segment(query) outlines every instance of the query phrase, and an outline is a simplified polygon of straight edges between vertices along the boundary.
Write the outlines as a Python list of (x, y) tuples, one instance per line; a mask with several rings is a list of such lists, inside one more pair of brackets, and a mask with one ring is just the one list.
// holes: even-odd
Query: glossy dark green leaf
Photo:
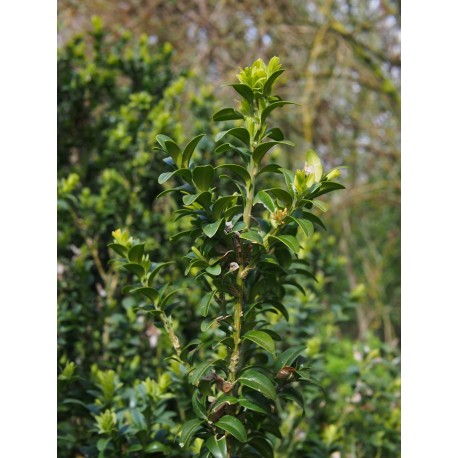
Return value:
[(202, 425), (203, 421), (198, 419), (192, 419), (194, 420), (187, 421), (183, 426), (179, 443), (180, 447), (186, 447), (188, 443), (193, 437), (195, 433), (200, 427)]
[(224, 219), (222, 218), (215, 222), (207, 224), (202, 225), (202, 229), (206, 236), (210, 238), (212, 238), (218, 231), (222, 225), (224, 221)]
[(159, 452), (166, 454), (170, 452), (170, 447), (162, 443), (156, 441), (147, 445), (144, 451), (150, 453), (161, 453)]
[(213, 361), (200, 363), (197, 367), (193, 368), (192, 372), (190, 374), (190, 380), (192, 384), (196, 385), (206, 372), (213, 366)]
[(220, 168), (229, 170), (236, 174), (241, 178), (242, 178), (245, 183), (248, 183), (251, 179), (250, 175), (246, 168), (240, 165), (236, 164), (222, 164), (224, 165), (220, 165), (215, 168), (216, 169)]
[(275, 353), (275, 345), (273, 340), (271, 336), (265, 332), (257, 330), (251, 330), (243, 335), (242, 339), (247, 339), (255, 343), (263, 348), (270, 353)]
[(276, 141), (281, 141), (285, 138), (283, 133), (281, 129), (277, 128), (270, 128), (264, 135), (264, 137), (268, 137)]
[(202, 402), (200, 401), (199, 396), (199, 392), (196, 388), (192, 397), (192, 404), (193, 410), (197, 417), (203, 420), (207, 420), (207, 413), (205, 408)]
[(235, 147), (229, 143), (224, 143), (216, 148), (215, 151), (216, 154), (221, 154), (231, 150), (235, 149)]
[(259, 454), (262, 458), (274, 458), (274, 454), (273, 449), (271, 444), (268, 440), (261, 437), (256, 437), (252, 439), (251, 439), (249, 443), (249, 445), (255, 449)]
[(116, 253), (120, 255), (120, 256), (127, 257), (127, 252), (128, 252), (127, 248), (122, 245), (114, 243), (112, 243), (107, 246), (112, 249), (116, 252)]
[(145, 271), (143, 267), (141, 265), (132, 263), (126, 263), (128, 264), (123, 264), (122, 268), (123, 267), (130, 272), (134, 274), (140, 279), (145, 275)]
[(228, 207), (235, 204), (237, 200), (237, 196), (225, 196), (218, 198), (216, 202), (213, 204), (212, 211), (214, 217), (218, 219), (219, 219), (221, 215), (227, 207)]
[(270, 237), (269, 235), (269, 240), (274, 239), (279, 241), (289, 248), (293, 253), (297, 254), (300, 250), (300, 246), (297, 240), (294, 236), (290, 235), (286, 235), (276, 236), (271, 235)]
[(233, 120), (244, 119), (244, 116), (238, 111), (233, 108), (223, 108), (213, 115), (213, 120), (216, 121), (224, 121)]
[(274, 202), (270, 195), (266, 192), (262, 190), (257, 193), (253, 202), (254, 204), (258, 203), (262, 203), (266, 209), (273, 213), (275, 211), (276, 207)]
[(253, 230), (247, 232), (245, 232), (240, 235), (240, 238), (245, 239), (258, 244), (263, 245), (263, 239), (259, 233)]
[(263, 111), (261, 115), (261, 122), (264, 123), (266, 119), (273, 110), (277, 108), (282, 107), (286, 105), (296, 105), (295, 103), (287, 101), (279, 101), (271, 104), (266, 107)]
[(337, 190), (346, 189), (344, 188), (346, 187), (339, 183), (328, 181), (321, 183), (321, 185), (319, 189), (315, 191), (311, 194), (311, 197), (317, 197), (328, 193)]
[(200, 141), (205, 135), (206, 134), (200, 134), (194, 138), (188, 143), (183, 151), (182, 158), (182, 162), (181, 166), (186, 168), (189, 167), (189, 163), (192, 156), (196, 147)]
[(202, 166), (198, 166), (193, 169), (192, 173), (193, 181), (198, 190), (202, 192), (207, 191), (210, 187), (212, 183), (214, 176), (214, 168), (210, 165), (204, 165)]
[(313, 224), (309, 221), (305, 219), (297, 218), (290, 216), (289, 215), (286, 221), (288, 221), (286, 222), (292, 221), (298, 224), (298, 225), (302, 230), (305, 234), (305, 235), (309, 237), (313, 234), (314, 230), (314, 228)]
[(263, 374), (253, 369), (249, 369), (243, 373), (241, 377), (238, 378), (238, 382), (242, 385), (249, 387), (259, 392), (269, 399), (275, 399), (276, 393), (274, 386), (270, 380)]
[(272, 188), (264, 190), (266, 191), (266, 192), (276, 196), (274, 197), (282, 201), (286, 207), (289, 207), (292, 203), (293, 201), (293, 197), (290, 193), (283, 189), (279, 188)]
[(199, 309), (199, 313), (203, 316), (205, 317), (209, 314), (208, 313), (212, 300), (214, 296), (217, 292), (217, 290), (214, 290), (210, 292), (205, 294), (202, 299), (200, 303)]
[(277, 164), (268, 164), (262, 168), (258, 173), (258, 175), (265, 173), (282, 173), (281, 170), (281, 166)]
[(265, 407), (260, 404), (248, 399), (242, 398), (243, 399), (239, 399), (239, 405), (240, 405), (249, 410), (267, 415), (271, 414), (270, 413)]
[(238, 139), (244, 143), (249, 149), (250, 145), (250, 135), (247, 129), (241, 127), (237, 127), (235, 128), (221, 132), (215, 137), (215, 142), (219, 141), (223, 138), (228, 135), (232, 136)]
[(296, 346), (288, 349), (279, 355), (274, 365), (274, 372), (276, 373), (282, 368), (286, 366), (291, 366), (300, 354), (304, 353), (305, 349), (303, 346)]
[(277, 145), (283, 144), (284, 145), (294, 146), (293, 142), (287, 141), (273, 141), (269, 142), (262, 143), (258, 146), (257, 146), (253, 152), (253, 159), (255, 163), (255, 164), (259, 164), (263, 158), (266, 153), (273, 147)]
[(143, 243), (135, 245), (129, 250), (128, 255), (128, 259), (133, 263), (141, 263), (143, 254), (144, 254), (144, 249), (145, 245), (146, 244)]
[(209, 449), (211, 453), (214, 458), (227, 458), (227, 448), (226, 437), (224, 436), (218, 439), (217, 436), (212, 436), (205, 442), (205, 446)]
[(193, 204), (196, 200), (203, 208), (207, 208), (210, 206), (211, 202), (211, 193), (208, 191), (203, 191), (205, 192), (200, 192), (196, 194), (185, 194), (183, 197), (183, 201), (184, 205), (188, 206)]
[(254, 94), (252, 90), (248, 85), (239, 83), (228, 85), (232, 87), (243, 97), (251, 104), (253, 103), (254, 99)]
[(326, 228), (324, 224), (321, 220), (320, 218), (319, 218), (315, 215), (309, 212), (303, 210), (302, 219), (305, 219), (317, 224), (326, 230)]
[(220, 428), (229, 433), (241, 442), (247, 442), (247, 434), (245, 428), (241, 422), (236, 417), (228, 415), (224, 415), (215, 425), (215, 426)]
[(149, 287), (139, 287), (141, 288), (136, 288), (131, 290), (130, 293), (135, 294), (140, 294), (146, 297), (151, 301), (153, 302), (157, 299), (159, 295), (158, 291), (153, 288)]
[(185, 181), (190, 182), (192, 177), (191, 171), (187, 169), (179, 169), (170, 172), (166, 172), (159, 175), (158, 179), (158, 183), (161, 184), (165, 183), (167, 181), (174, 176), (182, 176)]
[(169, 261), (167, 262), (159, 263), (153, 267), (153, 269), (150, 274), (149, 272), (148, 279), (148, 286), (152, 286), (154, 278), (156, 277), (160, 270), (169, 265), (171, 265), (175, 263), (174, 261)]

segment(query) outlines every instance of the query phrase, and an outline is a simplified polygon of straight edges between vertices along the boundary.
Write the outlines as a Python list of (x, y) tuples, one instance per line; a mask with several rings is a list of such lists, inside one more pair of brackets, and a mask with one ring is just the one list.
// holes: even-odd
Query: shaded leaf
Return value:
[(243, 373), (241, 377), (238, 378), (238, 382), (242, 385), (249, 387), (259, 392), (265, 396), (270, 399), (275, 399), (276, 393), (274, 386), (270, 380), (263, 374), (253, 369), (249, 369)]
[(223, 108), (213, 115), (213, 120), (216, 121), (224, 121), (233, 120), (244, 119), (244, 116), (238, 111), (233, 108)]
[(275, 345), (273, 340), (271, 336), (265, 332), (256, 330), (251, 330), (246, 333), (241, 339), (247, 339), (255, 343), (263, 348), (267, 351), (271, 353), (275, 353)]
[(289, 248), (293, 253), (297, 254), (300, 250), (300, 246), (297, 240), (294, 236), (290, 235), (286, 235), (276, 236), (271, 235), (269, 238), (270, 239), (272, 238), (279, 241)]
[(241, 442), (247, 442), (247, 434), (245, 428), (241, 422), (235, 416), (225, 415), (214, 425), (218, 427), (229, 433)]
[(205, 135), (206, 134), (200, 134), (194, 138), (188, 143), (183, 151), (182, 158), (182, 167), (189, 167), (189, 163), (192, 156), (196, 147), (200, 141)]
[(217, 440), (217, 436), (211, 436), (205, 443), (206, 447), (210, 450), (214, 458), (227, 458), (227, 448), (226, 437), (224, 436)]
[(192, 174), (192, 178), (195, 185), (199, 191), (207, 191), (211, 185), (214, 177), (214, 168), (210, 165), (205, 165), (201, 166), (198, 166), (193, 169)]
[(192, 419), (194, 420), (187, 421), (183, 426), (179, 443), (180, 447), (186, 447), (188, 443), (192, 438), (197, 430), (199, 429), (203, 422), (202, 420), (196, 419)]

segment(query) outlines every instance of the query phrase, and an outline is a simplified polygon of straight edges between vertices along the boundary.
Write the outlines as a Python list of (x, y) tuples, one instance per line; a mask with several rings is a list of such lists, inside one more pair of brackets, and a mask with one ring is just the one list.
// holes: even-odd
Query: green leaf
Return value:
[(164, 142), (166, 148), (168, 153), (169, 153), (176, 165), (180, 168), (182, 163), (181, 150), (179, 146), (172, 140), (169, 140)]
[(306, 153), (306, 166), (312, 168), (313, 170), (312, 174), (307, 178), (307, 186), (311, 186), (313, 183), (317, 183), (321, 180), (322, 174), (322, 166), (321, 161), (316, 153), (312, 150), (308, 150)]
[(122, 245), (114, 243), (112, 243), (108, 245), (108, 247), (115, 251), (115, 252), (121, 256), (126, 257), (127, 257), (127, 252), (128, 252), (127, 248)]
[(213, 361), (209, 361), (211, 362), (204, 362), (200, 364), (196, 367), (192, 369), (190, 377), (190, 380), (192, 384), (197, 385), (200, 380), (207, 371), (212, 367), (213, 363)]
[(203, 191), (205, 192), (200, 192), (196, 194), (187, 194), (183, 196), (183, 201), (184, 205), (188, 206), (193, 204), (195, 201), (200, 204), (203, 208), (208, 209), (211, 203), (211, 193), (208, 191)]
[(202, 192), (208, 190), (213, 180), (214, 176), (214, 168), (210, 165), (205, 165), (201, 166), (198, 166), (193, 169), (192, 173), (193, 181), (198, 190)]
[(182, 176), (185, 181), (190, 183), (192, 178), (191, 171), (187, 169), (179, 169), (171, 172), (168, 172), (160, 174), (158, 178), (158, 183), (161, 184), (165, 183), (167, 181), (174, 176)]
[(243, 179), (245, 183), (248, 183), (251, 179), (251, 177), (249, 173), (246, 169), (246, 168), (240, 165), (236, 164), (224, 164), (216, 167), (215, 169), (221, 168), (229, 170), (233, 172)]
[(250, 446), (254, 448), (259, 454), (261, 457), (266, 458), (274, 458), (274, 455), (272, 446), (268, 440), (261, 437), (255, 437), (249, 442)]
[(132, 263), (126, 263), (128, 264), (123, 264), (122, 267), (134, 274), (140, 279), (145, 275), (145, 271), (143, 267), (141, 265)]
[(219, 141), (227, 135), (230, 135), (238, 139), (244, 143), (249, 149), (250, 145), (250, 135), (247, 129), (241, 127), (237, 127), (226, 131), (220, 132), (215, 138), (215, 142)]
[(153, 288), (149, 287), (139, 287), (141, 288), (137, 288), (130, 290), (131, 295), (132, 294), (141, 294), (146, 297), (151, 301), (154, 302), (157, 298), (159, 295), (158, 291)]
[(175, 263), (175, 261), (170, 261), (166, 262), (160, 263), (156, 265), (148, 276), (148, 286), (152, 286), (152, 283), (155, 277), (159, 272), (161, 269), (167, 266)]
[(214, 290), (210, 292), (205, 294), (202, 299), (199, 308), (199, 313), (205, 318), (208, 314), (209, 309), (213, 298), (217, 291), (218, 290)]
[(214, 266), (209, 266), (205, 269), (207, 273), (208, 273), (211, 275), (216, 276), (220, 275), (221, 271), (221, 265), (218, 264)]
[(259, 164), (263, 158), (266, 153), (273, 147), (277, 145), (282, 144), (292, 146), (295, 144), (289, 141), (272, 141), (270, 142), (261, 143), (259, 146), (257, 146), (253, 152), (253, 159), (255, 163), (255, 164)]
[(232, 87), (243, 97), (251, 104), (253, 103), (254, 99), (254, 94), (252, 90), (248, 85), (239, 83), (234, 84), (229, 85), (227, 85)]
[(261, 115), (261, 123), (264, 123), (266, 119), (273, 110), (277, 108), (281, 107), (285, 105), (292, 105), (290, 104), (298, 105), (294, 103), (287, 101), (279, 101), (271, 104), (266, 107), (263, 111)]
[(231, 405), (239, 403), (238, 402), (238, 398), (237, 398), (233, 396), (223, 395), (215, 401), (211, 408), (211, 411), (214, 412), (220, 405), (225, 404)]
[(246, 386), (260, 392), (262, 394), (266, 397), (273, 400), (276, 396), (276, 392), (274, 386), (270, 380), (266, 376), (259, 372), (253, 369), (249, 369), (243, 373), (241, 377), (238, 378), (238, 381), (241, 385)]
[(289, 221), (293, 221), (298, 224), (299, 228), (300, 227), (307, 237), (310, 237), (313, 233), (314, 232), (314, 228), (313, 224), (309, 221), (305, 219), (296, 218), (289, 215), (286, 221), (289, 222)]
[(244, 116), (238, 111), (233, 108), (223, 108), (213, 115), (213, 120), (216, 121), (224, 121), (233, 120), (244, 119)]
[(246, 399), (242, 398), (240, 399), (239, 400), (239, 404), (249, 410), (267, 415), (271, 414), (270, 413), (265, 407), (260, 404), (253, 401)]
[(277, 373), (281, 369), (286, 366), (291, 366), (300, 354), (306, 350), (303, 346), (296, 346), (288, 349), (279, 355), (274, 365), (274, 372)]
[(267, 209), (271, 212), (275, 212), (276, 207), (274, 202), (270, 195), (266, 192), (262, 190), (257, 193), (253, 202), (253, 206), (254, 205), (258, 203), (262, 203), (265, 207)]
[(107, 437), (109, 438), (103, 438), (98, 440), (96, 445), (99, 452), (100, 450), (100, 452), (104, 451), (110, 442), (111, 441), (111, 437)]
[(170, 448), (164, 444), (163, 444), (159, 442), (153, 442), (149, 444), (148, 444), (144, 451), (146, 452), (153, 453), (157, 453), (161, 452), (164, 453), (168, 453), (170, 452)]
[(315, 215), (309, 212), (305, 211), (303, 211), (303, 213), (302, 218), (308, 220), (317, 224), (326, 230), (326, 228), (324, 224), (321, 220), (320, 218), (319, 218)]
[(188, 143), (183, 151), (182, 158), (182, 167), (186, 167), (185, 168), (189, 167), (189, 163), (192, 156), (196, 147), (200, 141), (205, 135), (206, 134), (200, 134), (194, 138)]
[(216, 154), (221, 154), (231, 150), (236, 149), (234, 146), (229, 143), (224, 143), (216, 148), (215, 151)]
[(269, 164), (265, 166), (258, 172), (258, 176), (259, 175), (263, 173), (281, 173), (281, 167), (277, 164)]
[(300, 246), (297, 240), (294, 236), (290, 235), (286, 235), (276, 236), (271, 235), (268, 239), (272, 238), (279, 241), (288, 247), (293, 253), (297, 254), (300, 250)]
[(139, 451), (141, 451), (143, 448), (141, 444), (132, 444), (126, 449), (126, 453), (134, 452)]
[(279, 199), (283, 202), (286, 207), (288, 207), (292, 204), (293, 200), (293, 198), (289, 192), (283, 189), (279, 188), (269, 188), (271, 189), (266, 189), (265, 191), (272, 194), (278, 199)]
[(222, 219), (217, 220), (216, 222), (202, 225), (202, 229), (206, 236), (210, 238), (211, 238), (217, 233), (224, 221), (223, 217)]
[(212, 211), (214, 217), (218, 219), (221, 215), (224, 210), (230, 205), (234, 205), (236, 202), (238, 195), (236, 196), (225, 196), (218, 198), (218, 200), (213, 204)]
[(321, 187), (310, 195), (310, 197), (317, 197), (328, 193), (337, 190), (345, 189), (345, 186), (344, 186), (339, 183), (328, 181), (321, 183)]
[(211, 437), (205, 442), (205, 446), (209, 449), (212, 454), (214, 458), (227, 458), (227, 445), (225, 436), (223, 436), (218, 440), (216, 435)]
[(144, 254), (144, 249), (145, 243), (140, 243), (142, 244), (135, 245), (129, 250), (128, 254), (128, 258), (131, 262), (136, 263), (141, 263), (143, 254)]
[(203, 420), (207, 420), (207, 413), (203, 404), (199, 399), (198, 396), (199, 391), (195, 390), (193, 395), (192, 398), (192, 405), (194, 412), (196, 416)]
[(255, 231), (247, 231), (249, 232), (242, 233), (240, 236), (240, 238), (245, 239), (258, 244), (263, 245), (263, 239), (259, 233)]
[(203, 422), (203, 421), (198, 419), (194, 419), (184, 423), (181, 434), (180, 441), (179, 443), (180, 447), (186, 447), (188, 443), (192, 438), (197, 430), (199, 429)]
[(284, 135), (280, 128), (271, 128), (265, 133), (264, 137), (268, 137), (276, 141), (280, 141), (284, 140)]
[(274, 83), (279, 76), (285, 71), (284, 69), (280, 69), (271, 74), (267, 80), (264, 85), (263, 92), (265, 96), (271, 95), (270, 94), (271, 90)]
[(241, 442), (247, 442), (247, 434), (245, 428), (241, 422), (235, 416), (225, 415), (214, 425), (218, 427), (229, 433)]
[(263, 348), (270, 353), (275, 354), (275, 345), (273, 340), (271, 336), (265, 332), (256, 330), (251, 330), (246, 333), (241, 339), (247, 339), (255, 343)]

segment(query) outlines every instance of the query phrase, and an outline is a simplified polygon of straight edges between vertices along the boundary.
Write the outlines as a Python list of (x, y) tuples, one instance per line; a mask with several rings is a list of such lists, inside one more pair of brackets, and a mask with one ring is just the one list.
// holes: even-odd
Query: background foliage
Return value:
[[(299, 293), (290, 307), (290, 323), (277, 322), (275, 331), (287, 336), (288, 346), (306, 343), (311, 374), (321, 387), (309, 385), (304, 389), (305, 411), (293, 403), (282, 415), (283, 440), (277, 439), (275, 456), (392, 457), (399, 455), (400, 400), (399, 353), (399, 13), (397, 4), (389, 1), (228, 2), (195, 1), (185, 2), (59, 2), (58, 97), (58, 175), (58, 270), (59, 456), (110, 456), (107, 438), (126, 456), (186, 456), (175, 439), (191, 405), (177, 368), (171, 377), (164, 368), (172, 366), (169, 343), (150, 318), (135, 312), (136, 301), (123, 295), (118, 286), (126, 281), (108, 261), (115, 255), (106, 248), (114, 228), (125, 227), (146, 241), (155, 261), (175, 260), (177, 264), (162, 271), (164, 282), (183, 278), (185, 248), (168, 237), (178, 230), (170, 215), (176, 204), (171, 194), (157, 202), (154, 197), (164, 188), (156, 182), (164, 167), (161, 155), (153, 150), (157, 133), (166, 134), (181, 142), (203, 131), (212, 132), (211, 116), (232, 94), (220, 84), (233, 81), (233, 70), (259, 57), (281, 56), (288, 71), (285, 84), (278, 88), (284, 97), (294, 100), (302, 93), (301, 107), (283, 111), (278, 124), (298, 145), (315, 147), (328, 168), (345, 163), (349, 168), (342, 180), (348, 189), (336, 196), (327, 219), (328, 232), (318, 232), (305, 242), (307, 259), (319, 282), (304, 280), (306, 295)], [(201, 292), (186, 278), (182, 287), (192, 287), (176, 299), (183, 304), (175, 314), (179, 322), (178, 331), (188, 341), (204, 337), (197, 314)], [(277, 148), (278, 161), (291, 168), (300, 168), (302, 159)], [(218, 158), (207, 156), (212, 140), (208, 135), (198, 149), (201, 159), (217, 166)], [(104, 18), (105, 27), (99, 19), (89, 22), (94, 13)]]

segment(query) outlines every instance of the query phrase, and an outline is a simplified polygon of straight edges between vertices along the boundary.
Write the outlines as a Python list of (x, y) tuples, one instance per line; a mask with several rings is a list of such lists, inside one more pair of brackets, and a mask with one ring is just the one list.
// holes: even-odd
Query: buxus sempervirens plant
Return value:
[[(311, 380), (304, 362), (304, 346), (293, 347), (277, 354), (283, 338), (270, 328), (271, 314), (280, 314), (288, 321), (288, 311), (284, 304), (286, 295), (295, 287), (301, 289), (300, 278), (314, 276), (306, 269), (307, 263), (299, 256), (301, 249), (298, 234), (302, 231), (308, 238), (318, 225), (324, 228), (322, 221), (312, 210), (324, 210), (326, 205), (316, 198), (344, 187), (332, 180), (340, 174), (336, 168), (325, 175), (319, 157), (312, 149), (305, 153), (303, 169), (292, 172), (269, 160), (269, 151), (279, 145), (292, 146), (280, 129), (269, 125), (269, 115), (275, 110), (291, 103), (271, 93), (284, 70), (276, 56), (266, 65), (260, 58), (237, 75), (239, 82), (230, 85), (238, 93), (239, 107), (221, 109), (212, 117), (215, 122), (235, 121), (236, 127), (217, 133), (215, 154), (234, 158), (231, 162), (216, 166), (192, 162), (193, 153), (205, 134), (193, 138), (184, 148), (165, 135), (157, 135), (159, 149), (166, 155), (164, 160), (170, 169), (159, 177), (160, 184), (172, 179), (181, 184), (162, 193), (175, 192), (182, 194), (182, 207), (175, 211), (176, 219), (189, 218), (190, 228), (171, 237), (189, 239), (186, 274), (195, 276), (202, 288), (202, 299), (199, 311), (202, 316), (202, 330), (216, 329), (210, 347), (205, 343), (210, 358), (200, 361), (197, 350), (202, 341), (182, 342), (175, 331), (168, 305), (176, 291), (158, 284), (158, 271), (168, 263), (153, 263), (144, 252), (144, 244), (133, 239), (126, 231), (113, 231), (114, 243), (110, 245), (122, 258), (119, 263), (137, 278), (138, 284), (126, 287), (127, 291), (145, 298), (144, 310), (158, 317), (171, 341), (178, 361), (190, 384), (195, 385), (192, 400), (193, 415), (182, 426), (179, 442), (184, 448), (200, 437), (200, 457), (228, 457), (273, 456), (273, 443), (280, 437), (278, 413), (286, 402), (304, 402), (295, 386)], [(278, 183), (273, 187), (263, 186), (269, 176), (268, 183)], [(224, 351), (214, 351), (222, 346)]]

